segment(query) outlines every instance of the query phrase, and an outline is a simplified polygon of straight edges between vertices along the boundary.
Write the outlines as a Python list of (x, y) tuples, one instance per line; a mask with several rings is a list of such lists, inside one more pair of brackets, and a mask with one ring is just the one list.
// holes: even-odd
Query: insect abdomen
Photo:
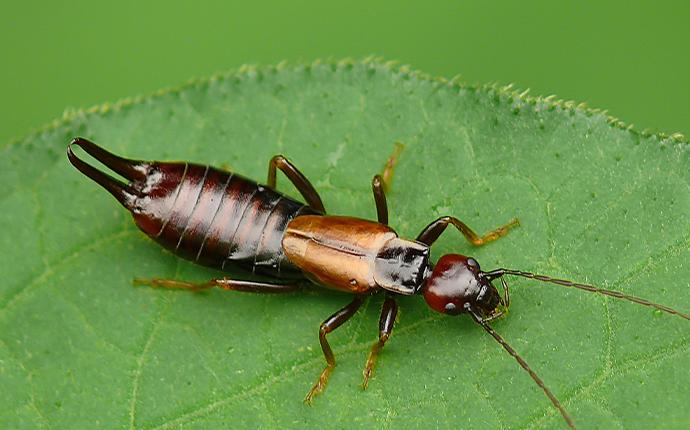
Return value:
[(287, 223), (297, 215), (316, 213), (312, 209), (269, 188), (237, 175), (209, 167), (187, 163), (152, 163), (145, 183), (141, 189), (143, 196), (138, 198), (132, 210), (138, 226), (147, 234), (162, 245), (182, 257), (221, 269), (232, 263), (238, 264), (254, 272), (283, 277), (299, 276), (299, 271), (287, 261), (281, 247), (281, 242)]

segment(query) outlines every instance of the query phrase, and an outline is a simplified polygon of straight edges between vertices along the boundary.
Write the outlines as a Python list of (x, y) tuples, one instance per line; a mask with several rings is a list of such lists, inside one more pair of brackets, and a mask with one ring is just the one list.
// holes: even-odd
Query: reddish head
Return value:
[(496, 313), (497, 307), (503, 302), (498, 291), (491, 283), (491, 278), (481, 271), (478, 263), (474, 258), (456, 254), (448, 254), (441, 257), (423, 286), (422, 292), (427, 303), (432, 309), (445, 314), (456, 315), (467, 311), (468, 306), (480, 312), (487, 317)]

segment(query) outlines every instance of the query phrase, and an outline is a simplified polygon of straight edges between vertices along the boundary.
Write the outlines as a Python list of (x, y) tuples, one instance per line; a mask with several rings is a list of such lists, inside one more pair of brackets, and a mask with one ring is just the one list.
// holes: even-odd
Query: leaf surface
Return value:
[[(377, 62), (344, 63), (242, 70), (148, 96), (71, 114), (20, 142), (0, 149), (0, 250), (0, 397), (1, 428), (135, 428), (148, 429), (246, 427), (392, 428), (429, 426), (445, 428), (561, 428), (564, 421), (527, 374), (467, 317), (453, 318), (434, 314), (419, 297), (400, 298), (401, 315), (366, 393), (360, 390), (362, 366), (376, 335), (381, 296), (371, 298), (355, 318), (329, 336), (339, 363), (325, 392), (308, 408), (301, 400), (325, 364), (316, 338), (320, 322), (349, 301), (349, 296), (317, 288), (296, 295), (268, 296), (215, 291), (199, 294), (131, 287), (134, 277), (167, 277), (203, 281), (220, 273), (182, 261), (161, 249), (137, 230), (127, 213), (105, 192), (70, 166), (64, 152), (71, 137), (84, 136), (123, 156), (142, 159), (177, 159), (222, 166), (263, 182), (271, 155), (285, 154), (313, 181), (330, 213), (376, 218), (369, 180), (382, 168), (396, 141), (404, 144), (388, 199), (391, 225), (403, 236), (412, 237), (437, 216), (454, 215), (482, 233), (518, 216), (522, 225), (501, 240), (475, 249), (450, 229), (434, 247), (434, 257), (450, 252), (474, 255), (484, 268), (511, 267), (597, 284), (690, 311), (690, 219), (689, 146), (684, 140), (632, 132), (602, 113), (492, 87), (475, 88), (439, 80)], [(687, 321), (625, 302), (521, 279), (513, 279), (511, 314), (493, 326), (515, 347), (555, 392), (581, 428), (686, 428), (690, 418), (690, 327)], [(298, 196), (282, 176), (278, 187)]]

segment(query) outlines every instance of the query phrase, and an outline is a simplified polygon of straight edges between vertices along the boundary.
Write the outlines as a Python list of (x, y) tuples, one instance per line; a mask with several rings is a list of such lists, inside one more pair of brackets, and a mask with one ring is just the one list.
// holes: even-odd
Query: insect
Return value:
[[(276, 278), (276, 283), (223, 278), (197, 283), (166, 279), (135, 280), (138, 284), (195, 291), (212, 288), (261, 293), (291, 293), (306, 284), (323, 286), (355, 295), (351, 302), (330, 316), (320, 326), (318, 338), (327, 364), (304, 399), (308, 404), (324, 389), (337, 361), (326, 336), (351, 318), (361, 306), (366, 296), (381, 293), (386, 294), (379, 321), (379, 335), (368, 356), (363, 373), (363, 388), (367, 387), (379, 354), (391, 335), (398, 310), (396, 296), (421, 295), (433, 310), (449, 315), (467, 314), (506, 350), (545, 393), (571, 428), (576, 428), (570, 416), (552, 392), (519, 354), (488, 323), (504, 315), (510, 306), (509, 289), (505, 276), (511, 275), (583, 290), (633, 302), (690, 320), (690, 316), (666, 306), (615, 291), (509, 268), (484, 271), (474, 258), (458, 254), (443, 255), (435, 264), (430, 261), (430, 247), (449, 226), (453, 226), (473, 245), (480, 246), (500, 238), (519, 223), (515, 219), (481, 237), (456, 217), (443, 216), (428, 224), (414, 240), (403, 239), (389, 226), (385, 187), (391, 176), (400, 147), (392, 155), (382, 175), (374, 175), (372, 186), (378, 221), (374, 222), (357, 218), (327, 215), (320, 196), (305, 176), (282, 155), (270, 159), (266, 186), (237, 175), (211, 167), (184, 162), (137, 161), (118, 157), (84, 138), (75, 138), (67, 148), (68, 160), (81, 172), (110, 192), (132, 215), (138, 227), (155, 241), (179, 255), (205, 265), (222, 269), (229, 265), (238, 265), (252, 272)], [(302, 203), (276, 191), (276, 171), (281, 170), (295, 186), (307, 203)], [(78, 147), (130, 182), (125, 183), (99, 170), (77, 157), (72, 149)], [(494, 284), (499, 279), (500, 291)]]

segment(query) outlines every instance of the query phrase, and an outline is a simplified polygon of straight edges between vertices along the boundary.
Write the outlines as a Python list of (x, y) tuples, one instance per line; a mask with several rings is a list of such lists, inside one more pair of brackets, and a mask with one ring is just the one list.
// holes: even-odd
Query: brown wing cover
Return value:
[(394, 230), (380, 223), (350, 217), (311, 215), (303, 215), (295, 218), (289, 222), (282, 242), (283, 249), (288, 260), (303, 271), (311, 279), (327, 287), (347, 292), (365, 293), (378, 288), (374, 278), (374, 270), (377, 254), (384, 244), (397, 236)]

